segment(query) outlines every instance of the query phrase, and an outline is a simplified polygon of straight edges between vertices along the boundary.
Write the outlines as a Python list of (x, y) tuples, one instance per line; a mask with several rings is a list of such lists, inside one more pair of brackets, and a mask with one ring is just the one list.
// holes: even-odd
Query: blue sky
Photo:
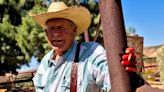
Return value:
[(18, 69), (17, 70), (17, 71), (22, 72), (22, 71), (26, 71), (32, 69), (37, 69), (37, 68), (39, 65), (39, 63), (35, 57), (32, 57), (30, 61), (32, 61), (28, 64), (30, 65), (28, 67), (26, 64), (20, 67), (22, 68)]
[(143, 36), (144, 38), (144, 46), (152, 46), (157, 45), (164, 44), (164, 0), (122, 0), (122, 5), (124, 18), (125, 26), (128, 27), (134, 27), (136, 29), (136, 33), (140, 35), (138, 36)]
[[(128, 27), (134, 27), (136, 29), (136, 33), (140, 36), (143, 36), (144, 38), (144, 46), (152, 46), (157, 45), (164, 44), (164, 0), (122, 0), (122, 5), (124, 18), (125, 26)], [(32, 61), (29, 65), (32, 67), (27, 67), (26, 65), (22, 66), (21, 70), (28, 70), (30, 68), (36, 68), (39, 64), (35, 58), (33, 56), (31, 60)]]

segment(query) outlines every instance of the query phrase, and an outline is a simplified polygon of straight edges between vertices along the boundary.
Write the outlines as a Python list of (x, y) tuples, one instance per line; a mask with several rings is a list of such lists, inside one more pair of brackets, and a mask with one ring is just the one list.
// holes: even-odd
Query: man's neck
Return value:
[(63, 56), (56, 55), (55, 60), (56, 61), (57, 61)]
[(61, 56), (64, 54), (63, 52), (59, 51), (55, 51), (56, 55)]
[(54, 52), (53, 57), (52, 59), (57, 63), (56, 61), (59, 61), (59, 58), (60, 60), (63, 54), (62, 55), (58, 55), (54, 50), (53, 54)]
[(62, 57), (66, 51), (64, 52), (54, 51), (53, 54), (54, 52), (53, 56), (53, 60), (58, 61), (58, 59)]

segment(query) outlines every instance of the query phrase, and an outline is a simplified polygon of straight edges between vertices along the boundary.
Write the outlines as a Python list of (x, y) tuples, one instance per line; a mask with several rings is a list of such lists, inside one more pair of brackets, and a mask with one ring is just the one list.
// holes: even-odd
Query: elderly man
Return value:
[(102, 90), (107, 91), (109, 91), (111, 87), (109, 77), (107, 61), (106, 53), (103, 47), (97, 43), (95, 42), (90, 42), (84, 43), (86, 42), (79, 43), (75, 40), (75, 36), (80, 34), (87, 30), (90, 25), (91, 21), (91, 18), (90, 13), (86, 8), (79, 6), (81, 7), (74, 6), (68, 7), (62, 2), (54, 2), (50, 4), (50, 5), (47, 12), (46, 13), (38, 14), (33, 14), (31, 15), (45, 30), (48, 40), (48, 41), (52, 48), (52, 50), (44, 56), (38, 69), (33, 79), (34, 84), (37, 92), (90, 92), (94, 92)]

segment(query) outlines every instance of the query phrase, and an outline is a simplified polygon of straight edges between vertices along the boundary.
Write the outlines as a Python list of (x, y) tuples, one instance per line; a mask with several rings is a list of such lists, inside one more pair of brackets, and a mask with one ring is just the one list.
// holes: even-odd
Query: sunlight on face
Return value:
[(76, 27), (74, 23), (66, 19), (56, 18), (57, 19), (52, 19), (47, 21), (47, 25), (45, 31), (47, 35), (48, 39), (49, 42), (53, 49), (55, 49), (56, 52), (59, 52), (63, 54), (66, 51), (70, 48), (75, 38), (76, 34)]

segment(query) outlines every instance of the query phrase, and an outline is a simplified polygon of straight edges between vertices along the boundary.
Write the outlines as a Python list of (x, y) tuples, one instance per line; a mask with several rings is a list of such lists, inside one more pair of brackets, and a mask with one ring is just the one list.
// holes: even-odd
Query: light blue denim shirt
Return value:
[[(93, 90), (97, 90), (99, 92), (99, 90), (109, 91), (111, 88), (109, 77), (107, 61), (106, 52), (102, 46), (95, 42), (82, 42), (80, 46), (80, 53), (78, 67), (78, 72), (77, 87), (77, 91), (80, 92), (90, 92)], [(55, 62), (52, 58), (54, 50), (51, 51), (44, 56), (38, 69), (33, 79), (34, 84), (36, 91), (37, 92), (70, 92), (70, 82), (71, 70), (71, 66), (75, 56), (77, 43), (78, 42), (74, 41), (72, 46), (55, 64), (56, 60)], [(93, 91), (93, 92), (97, 92), (95, 91)]]

